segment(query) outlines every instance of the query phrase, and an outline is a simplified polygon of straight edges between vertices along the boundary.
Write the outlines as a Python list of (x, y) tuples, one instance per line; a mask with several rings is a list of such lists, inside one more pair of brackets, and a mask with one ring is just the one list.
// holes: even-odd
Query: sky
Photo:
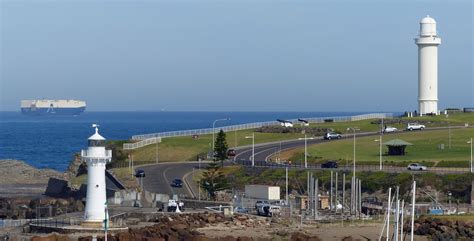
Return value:
[(417, 47), (413, 41), (419, 30), (419, 21), (428, 14), (435, 19), (442, 42), (439, 48), (439, 108), (474, 107), (473, 54), (473, 4), (471, 0), (439, 1), (420, 0), (312, 1), (280, 1), (258, 0), (222, 1), (200, 0), (138, 1), (84, 0), (80, 1), (0, 0), (0, 111), (19, 111), (20, 99), (85, 99), (89, 111), (366, 111), (412, 111), (417, 109), (418, 88), (417, 79)]

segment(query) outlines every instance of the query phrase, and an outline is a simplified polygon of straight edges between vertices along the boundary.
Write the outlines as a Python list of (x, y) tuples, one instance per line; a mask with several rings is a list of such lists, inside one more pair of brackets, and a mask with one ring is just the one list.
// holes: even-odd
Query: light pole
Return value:
[(254, 163), (255, 147), (255, 136), (253, 132), (252, 135), (253, 136), (245, 136), (246, 139), (250, 139), (251, 137), (252, 141), (252, 157), (251, 155), (252, 167), (253, 167), (255, 163)]
[(223, 119), (218, 119), (214, 120), (213, 125), (213, 137), (212, 146), (212, 150), (213, 160), (214, 158), (214, 151), (215, 145), (214, 147), (215, 143), (215, 126), (216, 122), (221, 121), (226, 121), (231, 119), (229, 118), (221, 118)]
[(470, 141), (466, 142), (470, 144), (470, 172), (472, 173), (474, 172), (473, 165), (473, 140), (474, 139), (470, 138)]
[[(310, 140), (314, 139), (313, 137), (307, 138), (307, 137), (306, 133), (304, 138), (298, 138), (298, 140), (304, 140), (305, 150), (304, 156), (305, 166), (304, 164), (305, 168), (307, 168), (307, 155), (308, 157), (307, 148), (307, 142), (308, 138)], [(281, 143), (280, 144), (281, 146)]]
[(379, 142), (379, 169), (381, 172), (382, 168), (382, 164), (383, 166), (382, 161), (382, 135), (380, 135), (378, 140), (376, 139), (373, 141), (378, 142)]
[(356, 131), (360, 130), (359, 128), (355, 127), (351, 127), (346, 129), (349, 131), (353, 131), (353, 176), (355, 179), (356, 173), (355, 175), (356, 165), (356, 135)]

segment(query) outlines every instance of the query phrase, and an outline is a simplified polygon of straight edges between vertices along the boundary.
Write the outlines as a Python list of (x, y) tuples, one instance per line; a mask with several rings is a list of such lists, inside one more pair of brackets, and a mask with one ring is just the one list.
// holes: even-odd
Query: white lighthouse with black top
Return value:
[(88, 176), (87, 181), (87, 191), (86, 204), (84, 216), (84, 224), (87, 225), (97, 226), (102, 225), (107, 216), (106, 215), (107, 210), (106, 207), (106, 191), (105, 174), (106, 164), (111, 161), (113, 151), (105, 149), (105, 138), (99, 134), (97, 123), (92, 125), (95, 129), (95, 134), (88, 138), (88, 150), (82, 150), (81, 154), (82, 160), (87, 163)]

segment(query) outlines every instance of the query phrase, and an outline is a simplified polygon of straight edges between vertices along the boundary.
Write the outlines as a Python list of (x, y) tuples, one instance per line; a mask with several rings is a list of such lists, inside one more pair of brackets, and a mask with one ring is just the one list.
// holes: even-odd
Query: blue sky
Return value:
[(419, 20), (428, 14), (437, 20), (439, 32), (443, 42), (439, 49), (439, 107), (474, 107), (473, 60), (473, 3), (469, 0), (445, 1), (242, 1), (43, 1), (1, 1), (1, 53), (0, 110), (19, 110), (20, 99), (51, 98), (73, 98), (87, 101), (88, 110), (109, 110), (238, 111), (393, 111), (415, 110), (417, 106), (417, 47), (413, 40), (419, 28)]

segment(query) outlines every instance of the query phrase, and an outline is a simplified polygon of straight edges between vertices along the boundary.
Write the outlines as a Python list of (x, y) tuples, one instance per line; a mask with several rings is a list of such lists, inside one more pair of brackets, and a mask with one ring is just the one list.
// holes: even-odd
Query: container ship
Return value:
[(85, 101), (77, 100), (51, 100), (44, 99), (40, 100), (21, 100), (21, 112), (26, 115), (78, 115), (85, 111), (86, 105)]

